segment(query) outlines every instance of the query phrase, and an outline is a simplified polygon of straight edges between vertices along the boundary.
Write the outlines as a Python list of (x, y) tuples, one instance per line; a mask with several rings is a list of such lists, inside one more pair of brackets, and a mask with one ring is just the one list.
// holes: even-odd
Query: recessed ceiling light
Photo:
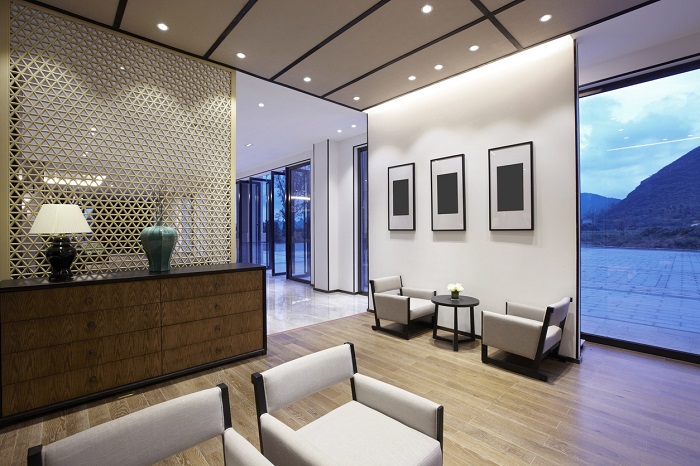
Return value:
[(262, 108), (263, 107), (266, 105), (263, 103), (259, 103), (258, 106)]
[(469, 47), (469, 50), (473, 52), (478, 51), (480, 47), (477, 45), (473, 45)]
[(435, 70), (439, 70), (443, 69), (443, 65), (439, 64), (435, 65), (434, 68)]
[(311, 80), (311, 78), (307, 76), (302, 79), (306, 82), (310, 82)]
[(162, 31), (167, 31), (169, 28), (166, 24), (162, 23), (160, 23), (156, 26)]
[(360, 98), (359, 96), (355, 96), (354, 98), (353, 96), (353, 100), (357, 101), (361, 99)]
[(408, 80), (412, 81), (416, 80), (416, 76), (411, 75), (411, 76), (408, 77)]
[(426, 14), (431, 12), (433, 9), (432, 5), (426, 4), (421, 9), (422, 12)]
[(351, 126), (352, 128), (356, 128), (358, 126), (356, 124), (352, 124)]
[(552, 16), (551, 14), (546, 14), (542, 16), (539, 19), (540, 22), (546, 22), (550, 20), (551, 20)]
[(244, 146), (248, 147), (251, 147), (252, 145), (252, 143), (249, 143)]
[(338, 128), (337, 133), (342, 133), (342, 131), (343, 130), (339, 129)]
[(242, 59), (246, 58), (246, 54), (241, 52), (239, 52), (235, 55), (239, 58)]

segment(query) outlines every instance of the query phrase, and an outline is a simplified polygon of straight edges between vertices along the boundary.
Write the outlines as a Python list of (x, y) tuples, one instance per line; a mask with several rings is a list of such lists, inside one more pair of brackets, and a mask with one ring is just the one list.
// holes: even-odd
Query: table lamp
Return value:
[(71, 244), (68, 234), (79, 233), (90, 233), (91, 230), (79, 206), (68, 204), (44, 204), (41, 208), (33, 224), (29, 234), (38, 234), (51, 235), (51, 246), (46, 250), (45, 254), (53, 270), (48, 281), (66, 281), (72, 279), (71, 265), (76, 255), (76, 250)]

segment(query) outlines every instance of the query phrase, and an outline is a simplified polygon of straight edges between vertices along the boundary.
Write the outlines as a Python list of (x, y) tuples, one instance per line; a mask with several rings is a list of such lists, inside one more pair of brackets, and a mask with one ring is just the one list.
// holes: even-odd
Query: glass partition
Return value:
[(287, 232), (287, 278), (310, 283), (311, 277), (311, 170), (310, 163), (306, 162), (295, 166), (287, 167), (286, 173), (287, 189), (288, 193), (286, 218)]

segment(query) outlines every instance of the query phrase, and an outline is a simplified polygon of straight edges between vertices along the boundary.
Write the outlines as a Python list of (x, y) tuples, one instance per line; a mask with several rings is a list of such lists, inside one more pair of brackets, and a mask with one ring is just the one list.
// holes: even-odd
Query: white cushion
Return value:
[(325, 454), (337, 460), (337, 464), (370, 466), (368, 465), (400, 465), (404, 466), (415, 465), (442, 465), (442, 452), (438, 441), (355, 401), (351, 401), (296, 431)]
[(418, 298), (410, 298), (410, 310), (411, 320), (424, 316), (433, 314), (435, 311), (435, 305), (432, 301), (424, 299)]

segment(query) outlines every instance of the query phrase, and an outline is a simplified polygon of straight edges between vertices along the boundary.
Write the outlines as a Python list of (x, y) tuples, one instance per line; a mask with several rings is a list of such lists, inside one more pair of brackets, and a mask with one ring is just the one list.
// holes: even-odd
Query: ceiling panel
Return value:
[[(629, 8), (633, 8), (648, 2), (648, 0), (588, 0), (584, 1), (540, 0), (527, 0), (512, 7), (497, 15), (497, 20), (525, 47), (531, 46), (614, 15)], [(545, 23), (539, 21), (539, 18), (546, 14), (552, 14), (552, 19)]]
[[(516, 48), (488, 21), (484, 21), (464, 31), (431, 46), (379, 71), (364, 79), (328, 96), (333, 101), (361, 109), (367, 108), (392, 98), (484, 64), (509, 54), (516, 52)], [(471, 45), (479, 45), (479, 49), (474, 52), (468, 51)], [(410, 75), (416, 76), (416, 80), (412, 81), (407, 80)], [(438, 64), (444, 67), (438, 71), (433, 67)], [(353, 99), (357, 96), (361, 97), (357, 102)]]
[[(202, 55), (206, 52), (245, 5), (247, 0), (199, 0), (195, 2), (190, 0), (128, 0), (121, 25), (122, 30), (198, 55)], [(157, 24), (163, 22), (170, 28), (166, 31), (162, 31), (157, 28)]]
[[(477, 19), (482, 16), (478, 9), (471, 3), (463, 0), (445, 0), (432, 2), (434, 9), (428, 14), (421, 13), (421, 8), (426, 2), (414, 0), (400, 0), (390, 2), (284, 74), (276, 81), (295, 87), (304, 89), (317, 95), (322, 95), (394, 59)], [(312, 77), (312, 82), (306, 83), (302, 80), (306, 76)]]
[(119, 4), (119, 0), (102, 0), (98, 1), (70, 0), (47, 0), (42, 2), (43, 3), (91, 20), (110, 26), (114, 24), (115, 15)]
[(482, 4), (485, 6), (492, 12), (510, 3), (514, 0), (481, 0)]
[[(262, 77), (270, 78), (357, 17), (375, 4), (376, 0), (331, 1), (305, 0), (258, 0), (243, 19), (211, 56), (213, 60), (236, 67)], [(235, 56), (239, 52), (246, 53), (246, 59), (240, 59)]]

